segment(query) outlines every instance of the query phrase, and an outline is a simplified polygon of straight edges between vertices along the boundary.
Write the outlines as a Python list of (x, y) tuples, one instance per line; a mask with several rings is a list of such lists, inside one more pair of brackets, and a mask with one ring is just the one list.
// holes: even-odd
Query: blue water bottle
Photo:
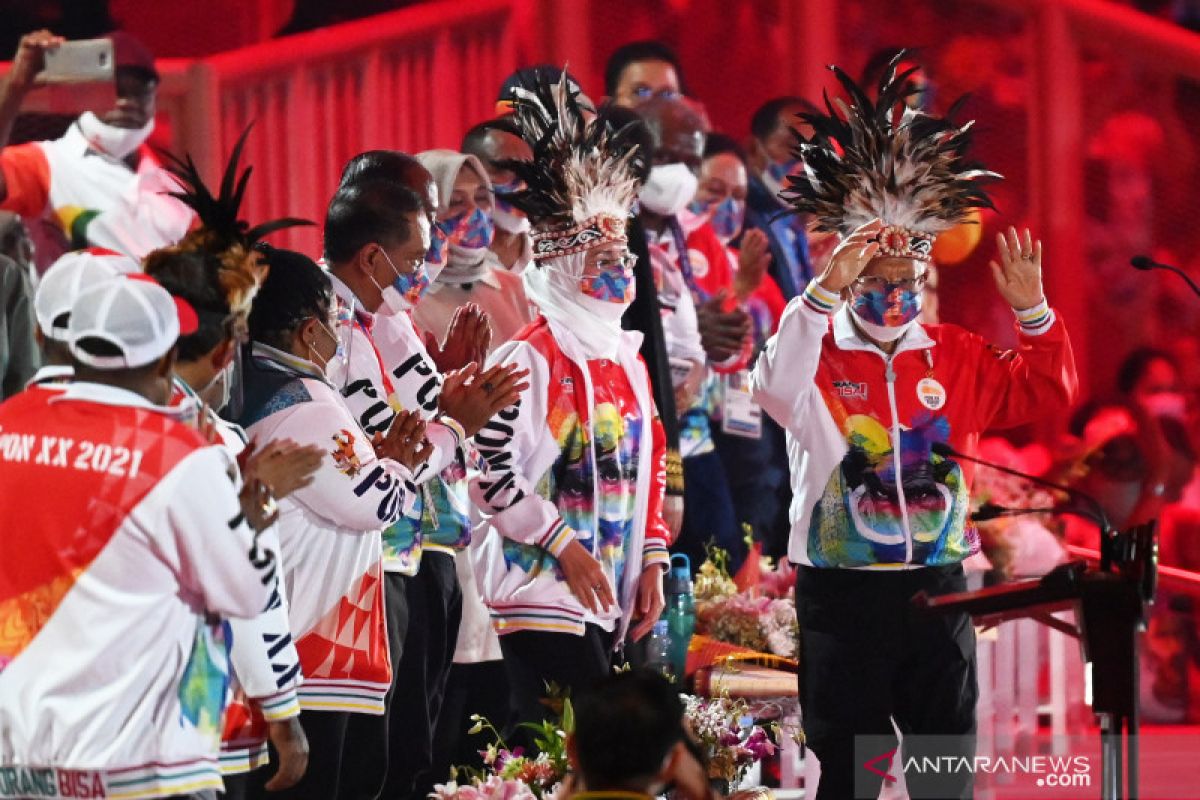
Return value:
[(667, 575), (664, 586), (666, 603), (663, 618), (667, 623), (671, 644), (671, 661), (676, 675), (682, 678), (685, 674), (687, 655), (695, 627), (696, 618), (690, 560), (686, 554), (676, 554), (671, 557), (671, 567)]

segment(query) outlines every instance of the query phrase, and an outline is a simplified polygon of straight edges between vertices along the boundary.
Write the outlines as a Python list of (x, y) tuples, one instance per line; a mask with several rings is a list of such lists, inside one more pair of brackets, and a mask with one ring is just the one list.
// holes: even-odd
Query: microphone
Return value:
[(1139, 270), (1146, 271), (1157, 269), (1167, 270), (1176, 273), (1186, 281), (1193, 292), (1200, 296), (1200, 287), (1194, 282), (1192, 278), (1181, 269), (1175, 266), (1166, 264), (1156, 261), (1148, 256), (1144, 255), (1137, 255), (1131, 258), (1130, 263), (1133, 267)]
[[(1067, 503), (1051, 509), (1081, 516), (1098, 524), (1101, 536), (1102, 569), (1108, 571), (1110, 553), (1109, 540), (1112, 534), (1112, 529), (1103, 508), (1096, 499), (1067, 485), (1055, 483), (1008, 467), (957, 451), (947, 443), (934, 441), (931, 445), (932, 452), (943, 457), (968, 461), (997, 470), (1004, 473), (1027, 480), (1032, 483), (1065, 493), (1069, 498)], [(986, 509), (989, 516), (972, 518), (977, 521), (995, 518), (1015, 509), (1004, 509), (998, 506), (986, 504), (979, 509), (981, 513)]]

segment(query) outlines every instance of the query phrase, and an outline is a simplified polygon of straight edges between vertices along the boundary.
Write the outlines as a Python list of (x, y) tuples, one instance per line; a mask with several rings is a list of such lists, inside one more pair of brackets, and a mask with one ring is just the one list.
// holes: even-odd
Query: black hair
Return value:
[(522, 134), (510, 117), (486, 120), (473, 126), (465, 133), (460, 146), (460, 153), (474, 155), (484, 161), (488, 160), (486, 140), (489, 133), (495, 131), (509, 134), (520, 138)]
[(610, 102), (603, 105), (599, 114), (607, 120), (613, 131), (626, 131), (624, 140), (632, 145), (636, 145), (639, 152), (633, 163), (635, 174), (640, 183), (644, 183), (648, 178), (651, 167), (651, 157), (655, 150), (655, 137), (643, 118), (635, 110), (621, 106), (616, 106)]
[[(530, 88), (544, 81), (552, 85), (556, 85), (560, 82), (565, 70), (561, 67), (551, 64), (544, 63), (536, 65), (519, 68), (507, 76), (501, 86), (497, 102), (503, 103), (512, 101), (518, 88)], [(578, 88), (582, 85), (571, 72), (566, 72), (568, 85)]]
[(745, 165), (746, 161), (745, 152), (733, 137), (717, 132), (711, 132), (706, 137), (703, 158), (707, 159), (717, 155), (728, 153), (733, 155)]
[(1143, 347), (1133, 350), (1122, 362), (1117, 373), (1117, 390), (1124, 395), (1128, 395), (1133, 391), (1137, 384), (1147, 373), (1152, 363), (1159, 360), (1167, 362), (1178, 374), (1179, 368), (1174, 357), (1166, 351), (1149, 347)]
[(686, 93), (684, 76), (680, 62), (674, 50), (665, 43), (655, 40), (645, 40), (628, 43), (617, 48), (610, 56), (606, 64), (604, 76), (606, 96), (614, 97), (622, 76), (627, 67), (634, 63), (646, 61), (660, 61), (670, 64), (674, 69), (679, 80), (681, 89)]
[(326, 318), (333, 302), (332, 284), (329, 275), (305, 254), (261, 244), (255, 248), (262, 252), (269, 269), (267, 276), (254, 299), (249, 318), (249, 327), (251, 339), (285, 351), (289, 350), (292, 333), (308, 318)]
[(225, 293), (220, 284), (220, 260), (215, 254), (201, 251), (171, 252), (165, 251), (147, 262), (147, 273), (153, 277), (172, 295), (187, 301), (197, 313), (198, 329), (193, 333), (178, 338), (178, 359), (183, 362), (193, 362), (209, 353), (221, 342), (232, 337), (231, 316)]
[(350, 261), (366, 244), (375, 243), (394, 245), (408, 241), (413, 232), (408, 215), (422, 212), (425, 208), (421, 196), (407, 186), (390, 180), (377, 179), (344, 185), (337, 190), (328, 207), (324, 228), (324, 256), (331, 265)]
[(664, 761), (671, 750), (685, 736), (682, 725), (684, 710), (677, 687), (655, 672), (643, 669), (626, 672), (607, 677), (577, 698), (574, 707), (576, 752), (585, 787), (592, 792), (617, 790), (644, 791), (649, 788), (646, 784), (660, 772)]
[(797, 96), (780, 96), (771, 99), (762, 104), (752, 115), (750, 126), (752, 136), (761, 142), (768, 138), (781, 124), (791, 124), (792, 120), (786, 120), (782, 118), (783, 111), (790, 106), (800, 106), (806, 111), (817, 110), (811, 103)]
[(920, 66), (924, 70), (924, 65), (919, 56), (918, 51), (912, 48), (889, 47), (876, 50), (868, 60), (862, 72), (862, 80), (860, 85), (869, 91), (874, 91), (885, 71), (893, 59), (901, 53), (905, 51), (905, 60)]

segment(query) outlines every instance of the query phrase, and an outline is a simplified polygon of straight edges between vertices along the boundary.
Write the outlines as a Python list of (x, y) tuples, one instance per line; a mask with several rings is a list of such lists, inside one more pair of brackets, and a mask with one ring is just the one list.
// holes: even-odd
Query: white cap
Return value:
[[(90, 287), (80, 294), (71, 310), (68, 338), (71, 354), (81, 362), (97, 369), (116, 369), (141, 367), (156, 361), (171, 349), (180, 335), (196, 332), (198, 321), (194, 309), (184, 301), (175, 297), (144, 273), (116, 277)], [(79, 341), (86, 338), (100, 339), (113, 346), (121, 354), (97, 355), (89, 353), (78, 346)]]
[(65, 253), (51, 265), (39, 282), (34, 301), (35, 312), (40, 329), (46, 338), (67, 342), (67, 326), (54, 324), (59, 317), (70, 312), (78, 295), (89, 287), (119, 275), (140, 271), (137, 262), (126, 256), (100, 247)]

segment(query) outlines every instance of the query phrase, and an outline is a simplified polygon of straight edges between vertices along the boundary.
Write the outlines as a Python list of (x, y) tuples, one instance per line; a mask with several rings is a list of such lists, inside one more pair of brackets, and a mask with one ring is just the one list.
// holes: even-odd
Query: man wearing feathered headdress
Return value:
[(493, 615), (520, 722), (542, 719), (546, 681), (568, 688), (585, 686), (608, 674), (612, 653), (630, 636), (644, 637), (663, 610), (662, 571), (668, 561), (668, 534), (660, 512), (664, 485), (665, 438), (656, 415), (645, 365), (639, 354), (640, 335), (622, 330), (620, 321), (633, 294), (633, 259), (629, 252), (625, 225), (638, 188), (633, 163), (638, 154), (625, 143), (625, 129), (614, 131), (606, 114), (586, 121), (575, 94), (563, 80), (556, 88), (542, 80), (515, 95), (515, 121), (535, 158), (497, 164), (514, 172), (526, 188), (503, 197), (531, 220), (535, 264), (523, 273), (527, 296), (541, 311), (538, 319), (493, 354), (493, 363), (515, 364), (531, 372), (517, 405), (494, 418), (476, 437), (476, 445), (488, 463), (488, 473), (472, 482), (471, 497), (487, 519), (474, 539), (473, 554), (482, 594)]
[[(918, 319), (932, 246), (937, 234), (962, 221), (972, 208), (992, 206), (983, 186), (998, 176), (966, 160), (971, 128), (905, 107), (909, 73), (896, 74), (894, 60), (880, 83), (877, 102), (835, 67), (849, 101), (826, 99), (826, 112), (801, 114), (814, 133), (796, 138), (805, 173), (790, 177), (782, 196), (796, 212), (811, 215), (820, 228), (843, 238), (818, 277), (791, 304), (752, 374), (754, 396), (788, 432), (793, 492), (789, 558), (798, 565), (796, 600), (800, 625), (801, 697), (807, 741), (823, 765), (818, 798), (856, 796), (855, 776), (873, 780), (876, 793), (882, 776), (860, 765), (895, 745), (856, 752), (855, 736), (893, 737), (893, 720), (905, 736), (935, 734), (959, 737), (947, 755), (972, 754), (976, 684), (973, 630), (968, 616), (920, 616), (909, 610), (909, 598), (922, 589), (932, 594), (966, 589), (961, 562), (980, 548), (977, 534), (968, 519), (971, 464), (956, 462), (954, 452), (973, 452), (982, 431), (1027, 423), (1066, 408), (1076, 395), (1077, 379), (1067, 333), (1042, 294), (1041, 243), (1010, 228), (991, 269), (999, 292), (1015, 312), (1021, 342), (1016, 350), (1004, 352), (952, 325), (922, 325)], [(940, 797), (970, 792), (969, 774), (964, 783), (934, 788)], [(921, 776), (905, 775), (914, 796), (922, 796)], [(906, 756), (915, 754), (922, 742), (905, 739)]]

